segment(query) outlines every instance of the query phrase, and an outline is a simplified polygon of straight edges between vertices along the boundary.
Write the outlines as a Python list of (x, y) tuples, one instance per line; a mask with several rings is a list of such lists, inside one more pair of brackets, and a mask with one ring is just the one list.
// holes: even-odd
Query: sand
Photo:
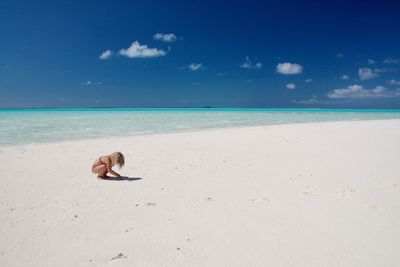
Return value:
[[(201, 132), (152, 135), (82, 141), (76, 141), (8, 147), (0, 149), (0, 235), (0, 266), (308, 266), (400, 266), (400, 120), (381, 121), (333, 122), (210, 130)], [(120, 173), (129, 177), (121, 181), (97, 180), (89, 169), (97, 156), (120, 150), (126, 155), (126, 166)]]

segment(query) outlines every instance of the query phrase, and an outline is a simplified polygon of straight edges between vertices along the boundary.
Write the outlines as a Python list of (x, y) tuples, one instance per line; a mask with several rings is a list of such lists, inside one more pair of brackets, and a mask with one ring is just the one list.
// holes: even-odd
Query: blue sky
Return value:
[(0, 107), (196, 107), (208, 106), (221, 107), (309, 107), (400, 108), (400, 4), (390, 1), (293, 1), (243, 1), (237, 4), (230, 1), (14, 1), (2, 0), (0, 4)]

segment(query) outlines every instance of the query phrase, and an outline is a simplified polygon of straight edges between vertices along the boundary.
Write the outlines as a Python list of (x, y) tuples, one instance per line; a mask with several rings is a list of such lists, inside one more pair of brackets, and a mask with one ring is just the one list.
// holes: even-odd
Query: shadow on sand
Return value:
[(100, 180), (111, 181), (127, 181), (131, 182), (133, 181), (140, 180), (143, 178), (137, 177), (130, 177), (126, 176), (123, 176), (119, 177), (108, 177)]

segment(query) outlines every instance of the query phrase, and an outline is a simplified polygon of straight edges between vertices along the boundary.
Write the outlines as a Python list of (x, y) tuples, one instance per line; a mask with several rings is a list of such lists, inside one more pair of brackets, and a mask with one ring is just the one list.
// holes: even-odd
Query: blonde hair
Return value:
[(112, 164), (114, 165), (118, 165), (120, 169), (123, 165), (124, 167), (124, 155), (120, 152), (115, 152), (111, 154), (110, 155), (110, 159)]

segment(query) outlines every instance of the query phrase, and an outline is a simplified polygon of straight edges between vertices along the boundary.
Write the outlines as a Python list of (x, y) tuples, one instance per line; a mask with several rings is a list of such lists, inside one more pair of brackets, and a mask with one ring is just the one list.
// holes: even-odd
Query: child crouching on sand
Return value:
[(106, 174), (109, 173), (117, 177), (121, 177), (122, 176), (113, 170), (112, 171), (112, 166), (118, 165), (120, 169), (124, 164), (124, 157), (122, 153), (120, 152), (115, 152), (109, 155), (101, 156), (97, 159), (94, 162), (92, 166), (92, 171), (94, 174), (98, 174), (97, 179), (102, 179), (111, 178)]

